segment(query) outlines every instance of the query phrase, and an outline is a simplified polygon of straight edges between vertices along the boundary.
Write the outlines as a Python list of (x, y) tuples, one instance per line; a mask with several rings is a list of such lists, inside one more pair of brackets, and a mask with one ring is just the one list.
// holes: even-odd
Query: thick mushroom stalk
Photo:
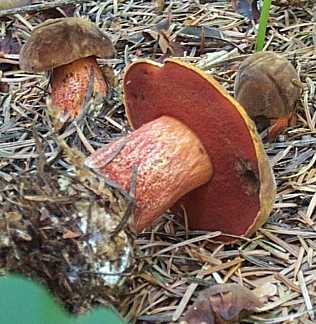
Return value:
[(77, 60), (69, 64), (58, 67), (53, 70), (52, 77), (51, 88), (52, 106), (61, 112), (62, 119), (66, 119), (69, 117), (74, 118), (78, 116), (82, 110), (81, 109), (89, 95), (105, 97), (107, 93), (107, 85), (101, 70), (96, 61), (96, 57), (90, 57)]
[(212, 175), (212, 166), (208, 155), (203, 145), (193, 131), (173, 117), (163, 116), (144, 125), (127, 136), (97, 151), (86, 162), (89, 167), (96, 168), (105, 176), (116, 182), (126, 191), (130, 190), (133, 170), (135, 166), (137, 171), (136, 184), (136, 204), (134, 224), (136, 231), (140, 231), (149, 225), (166, 210), (171, 207), (183, 196), (194, 189), (208, 182)]

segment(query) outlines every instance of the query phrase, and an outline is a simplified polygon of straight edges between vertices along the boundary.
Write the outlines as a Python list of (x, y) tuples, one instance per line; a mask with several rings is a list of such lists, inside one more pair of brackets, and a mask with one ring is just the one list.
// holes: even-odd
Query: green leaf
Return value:
[(257, 33), (256, 44), (256, 49), (255, 47), (256, 52), (262, 51), (264, 47), (265, 41), (266, 31), (269, 17), (269, 13), (272, 0), (264, 0), (263, 7), (262, 7), (260, 16), (258, 34)]
[(21, 324), (103, 324), (101, 323), (121, 324), (125, 323), (119, 315), (111, 308), (100, 308), (81, 316), (77, 317), (72, 316), (65, 312), (56, 302), (46, 289), (30, 280), (16, 276), (0, 277), (0, 323)]

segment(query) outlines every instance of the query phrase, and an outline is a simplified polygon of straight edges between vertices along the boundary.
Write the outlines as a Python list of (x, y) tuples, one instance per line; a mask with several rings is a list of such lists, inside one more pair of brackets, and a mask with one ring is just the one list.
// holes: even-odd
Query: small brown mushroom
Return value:
[(239, 103), (243, 106), (249, 115), (255, 122), (260, 131), (269, 126), (271, 126), (268, 130), (268, 138), (273, 139), (285, 128), (294, 123), (295, 113), (295, 106), (301, 92), (301, 85), (299, 81), (299, 77), (293, 65), (284, 57), (272, 52), (260, 52), (252, 55), (245, 60), (241, 65), (235, 80), (235, 97)]
[[(136, 207), (134, 217), (134, 226), (138, 232), (147, 227), (168, 208), (182, 205), (186, 208), (190, 228), (211, 231), (221, 231), (226, 234), (237, 235), (250, 235), (264, 222), (270, 214), (275, 196), (275, 184), (273, 174), (261, 142), (254, 125), (241, 106), (222, 89), (216, 81), (192, 66), (175, 59), (169, 59), (162, 65), (146, 60), (135, 61), (127, 70), (124, 77), (125, 105), (129, 121), (136, 130), (125, 137), (98, 150), (85, 161), (89, 167), (96, 169), (107, 178), (119, 184), (125, 190), (131, 190), (133, 170), (137, 169), (136, 186)], [(236, 237), (222, 235), (219, 240), (229, 242), (234, 241)]]
[(60, 112), (61, 119), (64, 120), (69, 117), (74, 118), (79, 115), (89, 89), (90, 83), (92, 79), (93, 95), (99, 94), (104, 97), (107, 92), (107, 84), (104, 78), (101, 70), (96, 61), (96, 57), (103, 58), (111, 58), (114, 54), (114, 49), (110, 39), (106, 36), (91, 22), (82, 18), (67, 17), (69, 18), (51, 19), (46, 21), (33, 30), (31, 37), (22, 48), (20, 55), (20, 65), (22, 69), (31, 72), (40, 72), (52, 70), (51, 92), (52, 106)]

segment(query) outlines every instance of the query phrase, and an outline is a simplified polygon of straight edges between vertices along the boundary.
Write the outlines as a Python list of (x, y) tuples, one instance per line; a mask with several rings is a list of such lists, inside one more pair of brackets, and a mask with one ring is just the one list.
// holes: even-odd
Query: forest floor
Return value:
[[(187, 232), (171, 213), (164, 214), (151, 228), (135, 237), (135, 262), (126, 276), (125, 289), (119, 300), (111, 300), (123, 315), (140, 323), (156, 323), (177, 321), (194, 301), (201, 290), (216, 283), (238, 283), (262, 295), (265, 301), (260, 310), (243, 320), (249, 323), (315, 323), (314, 306), (316, 298), (316, 226), (314, 222), (316, 217), (316, 134), (315, 130), (316, 118), (315, 92), (316, 72), (316, 18), (311, 1), (300, 7), (273, 5), (270, 14), (265, 50), (269, 50), (282, 54), (297, 68), (303, 87), (302, 95), (297, 105), (297, 125), (288, 128), (272, 142), (267, 142), (263, 133), (264, 146), (273, 167), (277, 183), (277, 197), (272, 214), (264, 226), (250, 239), (242, 238), (233, 245), (213, 244), (211, 240), (213, 233)], [(58, 136), (86, 155), (108, 142), (125, 134), (129, 129), (122, 102), (121, 83), (123, 72), (129, 63), (144, 57), (159, 61), (168, 56), (175, 56), (206, 69), (232, 96), (236, 73), (240, 64), (254, 51), (256, 24), (235, 11), (227, 1), (165, 1), (78, 1), (76, 5), (64, 6), (59, 10), (22, 12), (0, 17), (0, 201), (4, 206), (0, 211), (0, 226), (7, 228), (7, 217), (12, 217), (14, 223), (21, 206), (20, 196), (25, 189), (20, 187), (22, 177), (31, 175), (32, 180), (40, 168), (39, 161), (61, 170), (69, 166), (60, 150), (46, 106), (49, 79), (46, 74), (26, 73), (19, 68), (19, 49), (29, 37), (33, 28), (45, 19), (71, 15), (87, 17), (111, 37), (117, 51), (116, 58), (111, 60), (100, 60), (100, 64), (107, 65), (113, 90), (97, 115), (86, 115), (80, 125), (71, 125), (59, 131)], [(102, 291), (85, 292), (89, 297), (79, 293), (82, 283), (77, 291), (63, 272), (67, 258), (62, 262), (53, 261), (61, 267), (52, 277), (49, 267), (41, 265), (28, 266), (24, 273), (55, 283), (61, 289), (53, 289), (72, 312), (79, 312), (93, 305), (105, 303), (102, 298)], [(0, 270), (12, 267), (12, 258), (8, 258), (7, 240), (0, 237)], [(31, 255), (39, 246), (29, 244), (18, 253)], [(21, 231), (20, 241), (28, 241), (29, 230)], [(70, 298), (71, 290), (77, 292), (75, 298)], [(60, 250), (60, 245), (53, 244), (51, 248)], [(48, 262), (42, 255), (42, 263)]]

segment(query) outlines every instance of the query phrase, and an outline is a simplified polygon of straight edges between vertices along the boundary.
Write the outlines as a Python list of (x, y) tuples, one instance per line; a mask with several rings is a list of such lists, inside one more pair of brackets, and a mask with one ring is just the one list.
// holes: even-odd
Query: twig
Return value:
[(57, 0), (47, 3), (47, 2), (39, 4), (34, 4), (21, 7), (4, 10), (0, 10), (0, 17), (4, 17), (10, 15), (21, 14), (38, 11), (41, 11), (53, 8), (75, 4), (79, 4), (87, 2), (90, 2), (87, 0)]
[(129, 220), (133, 213), (136, 206), (135, 197), (136, 193), (137, 173), (137, 166), (134, 164), (132, 167), (132, 172), (130, 188), (129, 193), (131, 199), (129, 202), (125, 212), (122, 219), (118, 225), (111, 234), (111, 238), (113, 238), (119, 233), (120, 233)]

